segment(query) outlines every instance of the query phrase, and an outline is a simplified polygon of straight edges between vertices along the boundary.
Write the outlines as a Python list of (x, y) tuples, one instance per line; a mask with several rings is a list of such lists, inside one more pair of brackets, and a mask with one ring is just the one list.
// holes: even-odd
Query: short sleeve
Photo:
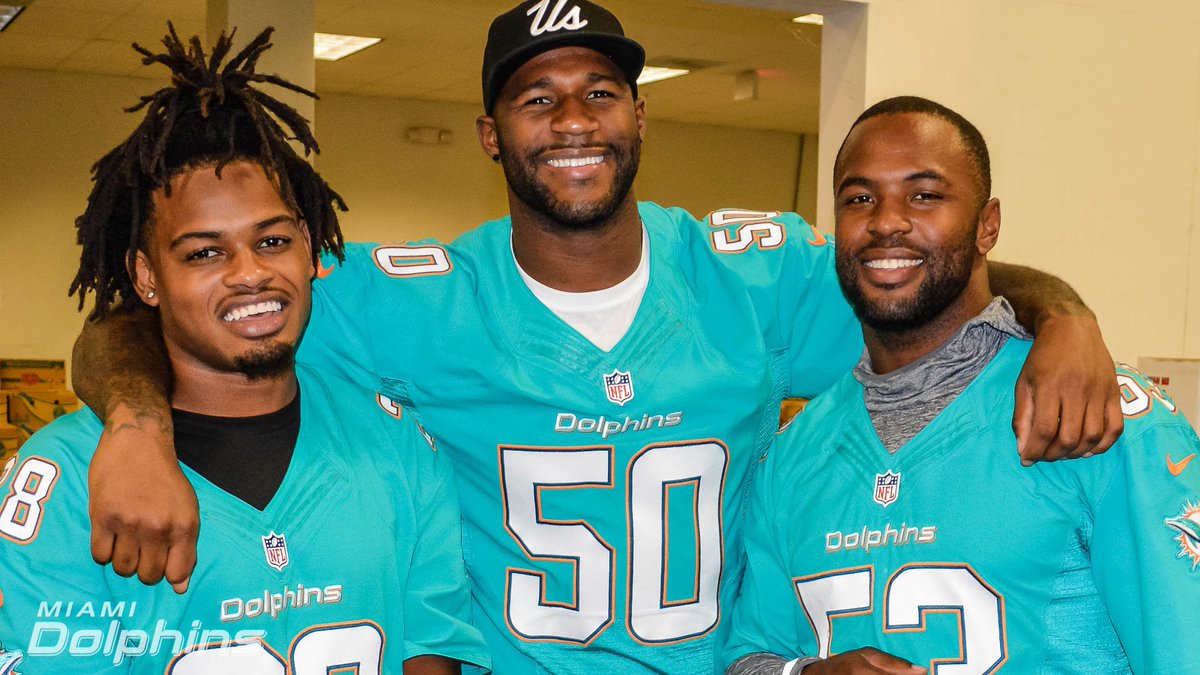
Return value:
[[(1091, 547), (1097, 586), (1135, 673), (1200, 672), (1200, 655), (1184, 646), (1200, 631), (1200, 507), (1200, 443), (1193, 429), (1156, 388), (1137, 373), (1125, 373), (1122, 388), (1127, 392), (1126, 411), (1135, 410), (1138, 416), (1126, 420), (1126, 431), (1116, 447), (1099, 460), (1120, 452), (1111, 477), (1093, 502), (1094, 526)], [(1133, 408), (1129, 407), (1129, 396), (1134, 397)]]
[(757, 653), (769, 653), (789, 659), (805, 656), (798, 651), (798, 601), (784, 562), (785, 553), (780, 547), (783, 540), (774, 530), (773, 472), (771, 466), (779, 441), (770, 453), (755, 482), (747, 515), (745, 541), (746, 571), (733, 609), (731, 629), (722, 648), (720, 667), (725, 668), (744, 656)]
[[(90, 526), (87, 507), (87, 463), (99, 435), (99, 422), (88, 410), (62, 418), (33, 436), (2, 472), (4, 476), (0, 486), (0, 672), (16, 672), (26, 675), (117, 673), (126, 671), (127, 665), (114, 666), (111, 654), (91, 654), (85, 649), (73, 654), (72, 637), (96, 630), (97, 619), (73, 608), (110, 596), (104, 569), (90, 557)], [(15, 664), (15, 671), (4, 669)]]
[(393, 440), (403, 451), (400, 457), (412, 457), (416, 461), (406, 462), (405, 471), (417, 529), (404, 596), (404, 659), (425, 655), (438, 655), (490, 669), (491, 659), (481, 634), (471, 623), (472, 602), (463, 554), (459, 502), (448, 459), (443, 452), (436, 450), (436, 442), (410, 418), (406, 417), (390, 425), (394, 429)]
[(786, 396), (812, 398), (826, 390), (853, 366), (864, 350), (860, 326), (841, 291), (835, 271), (834, 238), (821, 233), (798, 216), (787, 214), (795, 219), (788, 222), (790, 250), (786, 259), (780, 282), (779, 322), (787, 332), (786, 348), (790, 385)]

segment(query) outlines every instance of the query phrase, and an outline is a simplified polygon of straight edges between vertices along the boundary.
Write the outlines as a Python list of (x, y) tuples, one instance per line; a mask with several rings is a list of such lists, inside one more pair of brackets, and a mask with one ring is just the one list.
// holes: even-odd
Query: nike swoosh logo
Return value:
[(316, 279), (324, 279), (334, 272), (334, 266), (326, 267), (323, 259), (318, 259), (318, 263), (316, 273)]
[(1168, 469), (1173, 476), (1179, 476), (1187, 467), (1191, 461), (1195, 458), (1195, 454), (1190, 455), (1179, 462), (1174, 462), (1171, 458), (1169, 452), (1166, 458), (1167, 460)]
[(825, 235), (814, 226), (811, 227), (815, 238), (806, 240), (809, 244), (817, 247), (824, 246), (829, 242)]

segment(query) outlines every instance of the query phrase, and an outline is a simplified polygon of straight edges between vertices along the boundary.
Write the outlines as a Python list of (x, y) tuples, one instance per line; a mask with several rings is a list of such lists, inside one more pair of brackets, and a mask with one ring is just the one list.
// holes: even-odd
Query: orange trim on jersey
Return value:
[(832, 652), (832, 647), (834, 631), (833, 621), (838, 618), (871, 615), (874, 610), (874, 585), (875, 573), (874, 564), (855, 567), (838, 569), (811, 575), (792, 577), (791, 582), (791, 587), (810, 627), (819, 650), (821, 646), (819, 638), (820, 633), (817, 629), (814, 617), (804, 602), (800, 589), (801, 583), (837, 576), (867, 572), (868, 604), (866, 608), (827, 612), (823, 616), (828, 628), (827, 637), (827, 651)]
[[(372, 260), (378, 269), (390, 278), (412, 278), (447, 275), (454, 270), (454, 266), (445, 248), (435, 245), (424, 245), (416, 247), (399, 244), (377, 246), (372, 252)], [(380, 252), (388, 250), (405, 251), (414, 251), (421, 249), (435, 249), (441, 252), (447, 268), (424, 272), (416, 272), (410, 273), (387, 270), (380, 262), (379, 257)], [(406, 256), (398, 253), (393, 255), (389, 253), (388, 260), (397, 270), (406, 267), (419, 267), (423, 265), (434, 266), (439, 262), (434, 254), (415, 254)], [(396, 265), (396, 259), (406, 259), (413, 262), (402, 265)]]
[(901, 633), (922, 632), (926, 631), (926, 619), (928, 614), (956, 614), (958, 625), (959, 654), (957, 659), (931, 659), (929, 671), (935, 675), (941, 665), (960, 665), (966, 663), (965, 632), (963, 625), (964, 607), (928, 608), (922, 607), (918, 609), (919, 624), (913, 627), (889, 628), (887, 622), (891, 583), (902, 573), (911, 569), (958, 569), (966, 571), (972, 575), (979, 584), (993, 594), (997, 600), (1002, 655), (1000, 659), (980, 675), (989, 675), (998, 671), (1009, 659), (1009, 651), (1007, 639), (1007, 620), (1004, 596), (982, 578), (968, 563), (910, 563), (899, 568), (890, 576), (884, 590), (883, 633)]
[[(35, 460), (51, 465), (55, 468), (55, 476), (51, 478), (45, 496), (32, 502), (38, 506), (40, 512), (37, 517), (37, 523), (29, 538), (24, 540), (16, 539), (7, 535), (0, 528), (0, 537), (19, 545), (27, 545), (33, 543), (38, 537), (45, 513), (45, 505), (51, 497), (61, 474), (61, 467), (56, 463), (48, 459), (36, 456), (31, 456), (24, 461), (16, 471), (16, 476), (20, 475), (26, 464)], [(41, 481), (46, 479), (45, 475), (32, 473), (19, 491), (16, 486), (16, 477), (10, 487), (9, 494), (0, 503), (0, 513), (9, 501), (19, 493), (29, 494), (27, 489), (30, 482), (35, 482), (33, 489), (40, 487)], [(13, 523), (19, 526), (25, 525), (29, 516), (29, 504), (18, 502), (18, 508), (23, 507), (24, 513), (14, 510)]]
[[(722, 441), (715, 438), (708, 438), (649, 444), (634, 455), (628, 463), (626, 471), (626, 520), (627, 526), (626, 571), (626, 630), (632, 641), (645, 646), (673, 645), (700, 639), (710, 634), (720, 625), (723, 614), (720, 598), (724, 571), (724, 494), (728, 475), (729, 447)], [(724, 455), (718, 499), (718, 550), (720, 557), (718, 573), (716, 604), (716, 615), (711, 626), (702, 632), (669, 640), (649, 642), (640, 638), (632, 626), (633, 525), (630, 505), (632, 493), (631, 472), (639, 457), (657, 448), (697, 445), (711, 443), (721, 447)], [(677, 602), (666, 606), (672, 607), (699, 603), (701, 560), (701, 537), (698, 510), (695, 521), (697, 549), (695, 576), (696, 599), (691, 602)], [(666, 590), (665, 583), (668, 554), (664, 552), (661, 572), (664, 584), (660, 594), (665, 597)], [(664, 517), (663, 527), (664, 545), (669, 537), (669, 531)], [(699, 481), (693, 481), (696, 485), (696, 500), (700, 495)]]
[(189, 655), (198, 652), (252, 644), (257, 642), (287, 670), (288, 666), (287, 660), (260, 637), (256, 637), (236, 642), (231, 635), (230, 640), (221, 642), (211, 642), (197, 645), (191, 648), (186, 648), (174, 656), (168, 664), (164, 674), (171, 675), (180, 660)]
[(382, 394), (376, 393), (376, 402), (385, 413), (396, 419), (402, 419), (403, 413), (403, 407)]
[[(505, 567), (505, 593), (503, 610), (506, 625), (513, 636), (522, 642), (535, 643), (546, 643), (588, 646), (607, 630), (615, 622), (615, 549), (585, 520), (560, 521), (542, 518), (541, 497), (543, 490), (614, 489), (615, 483), (614, 446), (583, 446), (559, 447), (500, 445), (498, 449), (498, 468), (503, 508), (503, 520), (505, 529), (526, 557), (535, 562), (567, 563), (571, 565), (573, 582), (572, 597), (569, 603), (550, 601), (545, 597), (548, 587), (545, 572), (509, 566)], [(577, 559), (561, 556), (537, 556), (531, 551), (509, 525), (509, 509), (504, 471), (504, 454), (505, 450), (548, 452), (606, 451), (609, 463), (608, 484), (596, 483), (569, 485), (534, 485), (534, 510), (537, 523), (555, 525), (581, 525), (590, 531), (596, 539), (609, 553), (610, 564), (609, 595), (609, 614), (605, 622), (601, 625), (584, 641), (547, 637), (533, 637), (522, 634), (513, 624), (510, 616), (511, 590), (512, 579), (515, 573), (537, 576), (540, 580), (539, 606), (578, 610), (580, 580)]]
[(379, 624), (371, 620), (352, 621), (314, 625), (297, 634), (290, 643), (288, 650), (288, 672), (291, 673), (295, 671), (294, 650), (301, 639), (311, 633), (321, 631), (363, 626), (372, 626), (380, 636), (379, 659), (380, 667), (386, 669), (384, 659), (387, 638), (385, 632)]

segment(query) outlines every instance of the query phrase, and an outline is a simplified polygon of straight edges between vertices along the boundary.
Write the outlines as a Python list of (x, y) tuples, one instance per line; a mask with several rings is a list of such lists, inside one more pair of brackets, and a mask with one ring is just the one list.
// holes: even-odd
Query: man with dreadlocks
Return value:
[(461, 662), (489, 665), (480, 633), (469, 625), (470, 602), (461, 550), (456, 491), (443, 453), (436, 453), (413, 419), (389, 400), (294, 364), (293, 354), (311, 310), (311, 283), (319, 250), (340, 257), (342, 244), (335, 207), (345, 209), (340, 198), (287, 142), (285, 127), (307, 152), (318, 150), (307, 123), (296, 111), (249, 85), (262, 82), (313, 95), (275, 76), (255, 73), (256, 60), (269, 45), (270, 28), (225, 63), (232, 41), (222, 35), (208, 57), (195, 37), (186, 47), (171, 28), (163, 55), (139, 48), (146, 62), (169, 67), (173, 82), (129, 110), (147, 110), (137, 130), (95, 165), (95, 186), (77, 226), (83, 256), (71, 292), (96, 294), (96, 315), (106, 315), (117, 301), (156, 308), (173, 377), (171, 417), (183, 470), (200, 503), (199, 562), (189, 591), (179, 596), (167, 585), (149, 586), (94, 564), (80, 543), (89, 537), (87, 473), (92, 452), (103, 433), (101, 420), (89, 409), (61, 418), (34, 436), (3, 471), (0, 510), (0, 673), (246, 673), (337, 672), (426, 674), (459, 672)]

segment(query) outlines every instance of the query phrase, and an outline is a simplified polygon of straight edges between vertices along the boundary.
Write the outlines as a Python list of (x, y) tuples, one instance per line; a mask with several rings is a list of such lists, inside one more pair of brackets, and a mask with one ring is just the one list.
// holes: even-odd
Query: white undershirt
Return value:
[(648, 284), (649, 278), (649, 245), (647, 233), (643, 224), (641, 257), (638, 267), (630, 277), (610, 288), (591, 292), (568, 292), (549, 287), (532, 278), (517, 264), (518, 271), (531, 292), (553, 313), (603, 351), (608, 352), (622, 339), (632, 324)]

